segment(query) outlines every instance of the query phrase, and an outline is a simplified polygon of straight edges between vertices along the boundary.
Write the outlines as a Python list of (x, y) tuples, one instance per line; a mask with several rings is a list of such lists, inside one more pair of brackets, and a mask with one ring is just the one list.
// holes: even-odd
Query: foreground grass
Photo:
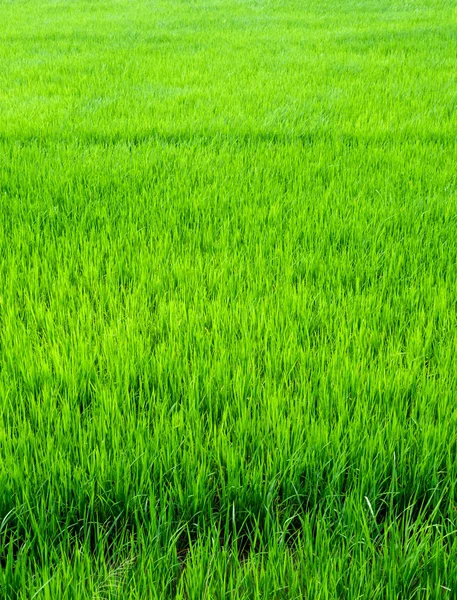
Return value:
[(153, 598), (451, 598), (457, 589), (456, 486), (457, 254), (455, 16), (453, 2), (336, 1), (236, 2), (29, 2), (0, 2), (0, 584), (3, 598)]

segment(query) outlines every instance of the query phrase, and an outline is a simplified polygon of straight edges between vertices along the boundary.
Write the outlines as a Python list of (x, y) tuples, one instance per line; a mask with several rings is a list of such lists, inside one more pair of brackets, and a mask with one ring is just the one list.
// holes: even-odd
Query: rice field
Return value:
[(0, 597), (8, 600), (299, 599), (398, 600), (457, 598), (457, 5), (451, 0), (79, 0), (0, 0)]

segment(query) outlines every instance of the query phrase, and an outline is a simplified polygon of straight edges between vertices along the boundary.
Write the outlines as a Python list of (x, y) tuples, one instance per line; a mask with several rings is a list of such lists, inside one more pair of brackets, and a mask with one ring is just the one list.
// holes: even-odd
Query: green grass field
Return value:
[(91, 0), (0, 0), (0, 597), (8, 600), (285, 599), (409, 600), (457, 597), (457, 6), (454, 0)]

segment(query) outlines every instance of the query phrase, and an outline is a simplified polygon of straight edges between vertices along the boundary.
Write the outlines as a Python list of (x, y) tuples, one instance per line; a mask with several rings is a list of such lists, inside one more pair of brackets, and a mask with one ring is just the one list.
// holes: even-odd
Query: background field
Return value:
[(142, 0), (0, 1), (0, 596), (9, 600), (291, 598), (364, 600), (457, 597), (457, 357), (457, 8), (454, 0), (153, 1)]

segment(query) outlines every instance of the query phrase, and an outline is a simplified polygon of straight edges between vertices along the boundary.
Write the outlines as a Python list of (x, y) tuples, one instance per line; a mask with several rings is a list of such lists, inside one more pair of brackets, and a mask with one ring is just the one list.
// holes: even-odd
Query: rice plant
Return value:
[(278, 599), (349, 600), (452, 598), (457, 594), (457, 394), (457, 83), (456, 74), (457, 10), (453, 0), (192, 0), (0, 0), (0, 596), (8, 600)]

